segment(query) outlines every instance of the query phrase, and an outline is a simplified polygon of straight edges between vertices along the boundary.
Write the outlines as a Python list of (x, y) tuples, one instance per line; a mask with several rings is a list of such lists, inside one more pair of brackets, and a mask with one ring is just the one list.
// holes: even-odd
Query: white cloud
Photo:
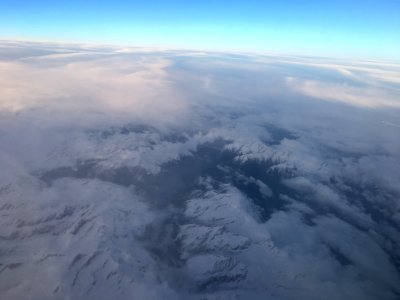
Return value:
[(295, 89), (297, 91), (309, 96), (317, 98), (324, 101), (336, 101), (351, 105), (374, 108), (379, 107), (389, 107), (400, 108), (400, 100), (397, 93), (393, 93), (387, 90), (370, 87), (361, 87), (349, 86), (345, 84), (333, 84), (329, 82), (324, 82), (313, 80), (306, 80), (289, 77), (288, 76), (287, 81), (288, 86)]

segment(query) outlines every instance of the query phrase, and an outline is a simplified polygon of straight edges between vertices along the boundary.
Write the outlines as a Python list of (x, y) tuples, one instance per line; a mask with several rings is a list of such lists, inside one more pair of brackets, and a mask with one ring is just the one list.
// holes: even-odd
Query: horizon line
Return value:
[(344, 60), (346, 61), (351, 60), (361, 62), (387, 62), (400, 64), (400, 58), (388, 57), (355, 57), (352, 55), (340, 55), (336, 56), (327, 54), (327, 55), (304, 53), (299, 53), (288, 51), (267, 50), (233, 49), (224, 49), (221, 47), (214, 48), (208, 47), (194, 47), (166, 45), (153, 45), (135, 44), (131, 42), (122, 42), (90, 41), (86, 42), (81, 40), (64, 40), (52, 38), (22, 37), (0, 37), (0, 43), (5, 43), (9, 42), (18, 43), (44, 44), (51, 45), (62, 45), (77, 46), (96, 47), (127, 48), (148, 49), (162, 51), (183, 51), (194, 52), (217, 53), (237, 54), (246, 55), (264, 55), (280, 57), (306, 58), (323, 59)]

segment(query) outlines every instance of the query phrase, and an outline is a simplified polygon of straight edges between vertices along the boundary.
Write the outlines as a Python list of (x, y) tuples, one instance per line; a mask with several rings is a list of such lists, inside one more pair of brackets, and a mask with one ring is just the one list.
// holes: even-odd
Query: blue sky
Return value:
[(376, 58), (400, 58), (400, 0), (377, 0), (293, 1), (222, 0), (188, 1), (177, 0), (169, 1), (152, 0), (144, 1), (120, 1), (88, 0), (84, 1), (72, 0), (67, 1), (49, 0), (0, 0), (0, 39), (24, 39), (126, 44), (130, 45), (229, 50), (270, 51), (279, 53)]

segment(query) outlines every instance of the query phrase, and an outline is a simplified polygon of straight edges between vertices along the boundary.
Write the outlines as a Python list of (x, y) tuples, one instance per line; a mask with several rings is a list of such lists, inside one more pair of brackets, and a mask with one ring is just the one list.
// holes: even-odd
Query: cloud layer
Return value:
[(197, 299), (322, 299), (363, 299), (397, 299), (400, 295), (400, 234), (400, 118), (400, 66), (394, 63), (336, 61), (309, 58), (223, 53), (205, 53), (165, 50), (3, 42), (0, 48), (0, 296), (6, 299)]

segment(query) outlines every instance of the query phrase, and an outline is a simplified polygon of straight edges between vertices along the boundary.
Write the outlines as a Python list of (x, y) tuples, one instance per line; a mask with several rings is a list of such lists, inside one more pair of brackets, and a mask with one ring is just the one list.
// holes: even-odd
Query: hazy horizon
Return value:
[(82, 3), (76, 0), (66, 2), (45, 0), (37, 1), (19, 1), (0, 1), (0, 38), (5, 39), (57, 41), (84, 43), (135, 45), (149, 47), (164, 47), (229, 51), (263, 51), (295, 55), (382, 59), (399, 59), (400, 39), (400, 3), (394, 0), (374, 1), (336, 1), (329, 3), (314, 1), (301, 2), (292, 0), (280, 3), (254, 0), (243, 3), (239, 1), (203, 1), (199, 3), (187, 3), (183, 1), (153, 1), (146, 4), (134, 1), (86, 1)]

